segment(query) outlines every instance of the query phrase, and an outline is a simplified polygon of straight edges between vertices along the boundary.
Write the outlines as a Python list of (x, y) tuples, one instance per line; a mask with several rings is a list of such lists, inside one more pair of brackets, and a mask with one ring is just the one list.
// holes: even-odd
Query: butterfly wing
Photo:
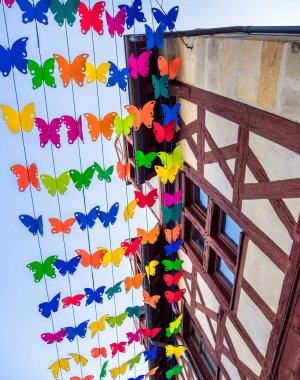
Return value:
[(41, 66), (36, 62), (32, 60), (28, 59), (28, 69), (30, 73), (32, 76), (32, 82), (33, 88), (34, 90), (38, 88), (42, 85), (43, 81), (43, 71)]
[(176, 241), (180, 235), (181, 230), (182, 226), (183, 225), (179, 224), (171, 230), (169, 229), (165, 229), (165, 235), (166, 239), (170, 244), (172, 241)]
[(159, 56), (158, 59), (158, 66), (160, 73), (161, 76), (168, 75), (172, 81), (177, 75), (181, 67), (182, 63), (182, 59), (180, 58), (176, 58), (170, 62), (167, 61), (163, 56)]
[(113, 17), (106, 11), (105, 12), (107, 25), (109, 34), (110, 34), (112, 38), (114, 37), (115, 33), (115, 21)]
[(54, 218), (49, 218), (48, 220), (52, 227), (51, 232), (51, 233), (56, 234), (62, 232), (63, 223), (62, 223), (60, 219)]
[(155, 31), (152, 30), (151, 27), (146, 24), (145, 24), (146, 42), (146, 49), (148, 50), (152, 50), (155, 46), (156, 43), (155, 38)]
[(56, 184), (56, 179), (48, 175), (42, 174), (40, 177), (41, 180), (43, 184), (47, 190), (50, 195), (54, 196), (56, 193), (57, 189)]
[(103, 26), (103, 22), (102, 18), (105, 6), (105, 2), (101, 1), (98, 1), (93, 7), (91, 11), (91, 21), (93, 29), (100, 35), (101, 35), (104, 33)]
[(61, 122), (65, 124), (67, 129), (68, 143), (72, 144), (76, 141), (78, 137), (83, 141), (82, 125), (82, 121), (81, 116), (79, 117), (78, 121), (71, 116), (65, 115), (61, 117)]
[(71, 65), (71, 74), (73, 79), (77, 84), (78, 86), (82, 87), (84, 83), (85, 74), (86, 68), (86, 62), (89, 55), (87, 54), (79, 54), (73, 61)]
[(28, 73), (27, 72), (27, 58), (26, 60), (27, 55), (26, 46), (28, 39), (26, 36), (15, 41), (12, 46), (10, 52), (10, 56), (11, 64), (19, 71), (24, 74)]
[(70, 275), (73, 275), (76, 271), (78, 266), (81, 259), (81, 257), (80, 256), (76, 256), (72, 258), (68, 261), (67, 265), (68, 273), (69, 271)]
[(126, 91), (127, 87), (127, 83), (129, 76), (129, 71), (127, 67), (125, 67), (119, 71), (119, 75), (118, 84), (120, 88), (124, 91)]
[(32, 185), (33, 186), (39, 191), (41, 190), (38, 175), (38, 169), (36, 164), (34, 163), (32, 163), (28, 168), (27, 170), (29, 179), (29, 181)]
[(3, 76), (6, 77), (10, 74), (12, 66), (10, 51), (9, 49), (4, 47), (5, 46), (0, 45), (0, 70)]
[(119, 209), (119, 204), (120, 203), (116, 202), (111, 207), (108, 213), (102, 212), (100, 210), (99, 214), (99, 218), (105, 228), (108, 228), (109, 224), (114, 224), (116, 220), (116, 217), (118, 213)]
[(37, 21), (45, 25), (49, 24), (48, 23), (48, 19), (46, 15), (49, 9), (51, 4), (51, 0), (39, 0), (41, 1), (37, 2), (34, 8), (34, 16)]
[(17, 178), (18, 187), (20, 192), (21, 192), (25, 191), (27, 187), (28, 187), (30, 182), (27, 168), (22, 165), (14, 165), (10, 168), (13, 173)]
[(91, 10), (82, 2), (80, 2), (78, 8), (78, 13), (80, 18), (80, 22), (81, 32), (84, 34), (86, 34), (90, 29), (92, 25)]
[(28, 215), (23, 214), (19, 216), (19, 218), (23, 225), (28, 228), (29, 232), (31, 232), (34, 236), (38, 232), (38, 228), (36, 219)]
[(164, 24), (166, 29), (167, 27), (171, 33), (174, 30), (175, 26), (175, 22), (176, 22), (179, 10), (179, 8), (180, 7), (176, 6), (172, 8), (171, 8), (167, 15)]
[(104, 116), (102, 120), (100, 122), (100, 130), (105, 138), (109, 141), (110, 141), (114, 130), (114, 121), (117, 114), (116, 112), (111, 112)]
[(153, 260), (151, 261), (150, 261), (148, 265), (145, 266), (145, 270), (147, 274), (148, 278), (150, 276), (154, 276), (156, 273), (156, 268), (159, 263), (157, 260)]
[(40, 262), (36, 261), (35, 261), (28, 264), (27, 263), (27, 268), (31, 270), (33, 273), (34, 279), (36, 283), (40, 282), (44, 275), (43, 268), (43, 266)]
[(57, 63), (60, 75), (63, 85), (63, 87), (67, 87), (69, 84), (72, 78), (72, 74), (71, 65), (63, 56), (57, 54), (53, 54), (53, 56), (55, 59)]
[(114, 19), (115, 30), (119, 36), (120, 38), (123, 35), (125, 28), (126, 12), (124, 8), (121, 8), (116, 15)]
[(78, 10), (80, 0), (67, 0), (64, 4), (64, 17), (66, 20), (69, 26), (72, 26), (74, 23), (76, 19), (76, 17), (75, 17)]
[(100, 82), (104, 84), (108, 83), (107, 82), (107, 76), (106, 76), (110, 67), (110, 64), (108, 62), (104, 62), (97, 67), (96, 72), (96, 79)]
[(45, 318), (49, 318), (51, 314), (51, 312), (57, 312), (59, 307), (59, 303), (61, 295), (61, 293), (58, 293), (58, 294), (54, 296), (50, 302), (44, 302), (38, 305), (39, 307), (39, 311)]

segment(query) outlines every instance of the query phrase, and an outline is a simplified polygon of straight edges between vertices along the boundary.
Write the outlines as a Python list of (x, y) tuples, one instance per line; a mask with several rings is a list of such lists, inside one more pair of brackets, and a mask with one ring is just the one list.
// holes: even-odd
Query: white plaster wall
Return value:
[(218, 163), (214, 163), (212, 164), (208, 164), (204, 165), (204, 175), (205, 179), (211, 183), (214, 187), (218, 189), (220, 193), (224, 195), (228, 200), (232, 201), (232, 195), (233, 191), (231, 186), (229, 182), (225, 176)]
[[(188, 256), (181, 250), (180, 251), (179, 249), (178, 254), (179, 259), (184, 260), (184, 262), (182, 266), (183, 270), (189, 273), (192, 273), (192, 264)], [(191, 285), (191, 281), (184, 276), (183, 277), (179, 282), (178, 286), (180, 289), (184, 288), (188, 290), (187, 285), (191, 290), (192, 283)], [(189, 291), (186, 291), (184, 298), (190, 307), (191, 303), (191, 297), (189, 293)]]
[(197, 160), (190, 147), (186, 139), (182, 140), (176, 145), (181, 145), (183, 148), (183, 158), (185, 162), (186, 162), (196, 170), (197, 170)]
[(278, 217), (273, 208), (268, 200), (259, 199), (257, 200), (242, 200), (242, 212), (260, 229), (272, 240), (285, 252), (286, 252), (289, 256), (292, 244), (292, 240), (288, 232)]
[(245, 178), (244, 182), (247, 183), (257, 183), (257, 181), (253, 174), (252, 173), (248, 166), (246, 166), (245, 174)]
[[(197, 281), (203, 297), (206, 307), (218, 313), (220, 305), (213, 293), (207, 284), (198, 272), (197, 277)], [(196, 298), (197, 302), (201, 303), (198, 293), (196, 293)]]
[(229, 335), (232, 341), (233, 345), (240, 360), (246, 364), (257, 376), (259, 376), (261, 371), (261, 367), (257, 361), (247, 345), (242, 338), (228, 317), (226, 320), (226, 327)]
[(247, 281), (256, 291), (272, 310), (276, 313), (284, 279), (284, 274), (262, 251), (250, 240), (248, 245), (243, 276)]
[(221, 361), (227, 372), (230, 377), (230, 380), (239, 380), (241, 379), (238, 372), (236, 368), (228, 358), (224, 355), (221, 356)]
[(215, 348), (215, 341), (214, 339), (211, 331), (205, 314), (202, 312), (196, 309), (195, 311), (195, 315), (201, 326), (206, 336), (209, 340), (213, 348)]
[(265, 355), (272, 327), (271, 323), (269, 322), (261, 311), (246, 293), (242, 290), (241, 290), (238, 308), (237, 316), (252, 340), (261, 353)]
[(205, 115), (205, 125), (218, 147), (224, 147), (233, 144), (237, 142), (238, 130), (238, 125), (228, 120), (210, 112), (206, 110)]
[(185, 124), (187, 125), (193, 121), (197, 119), (197, 105), (186, 100), (178, 97), (177, 102), (181, 103), (180, 114)]

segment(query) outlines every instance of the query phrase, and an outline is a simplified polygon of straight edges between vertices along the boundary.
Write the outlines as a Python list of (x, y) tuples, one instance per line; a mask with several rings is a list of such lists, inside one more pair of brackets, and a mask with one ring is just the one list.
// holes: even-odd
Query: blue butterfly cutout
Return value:
[(177, 240), (177, 241), (171, 244), (165, 245), (164, 248), (166, 251), (166, 256), (169, 256), (177, 252), (179, 248), (182, 243), (182, 240)]
[(84, 338), (86, 334), (87, 330), (87, 326), (89, 322), (89, 320), (88, 320), (81, 323), (76, 327), (66, 327), (63, 329), (67, 330), (67, 334), (66, 336), (69, 341), (72, 342), (75, 338), (77, 336)]
[(43, 236), (43, 224), (42, 215), (40, 215), (36, 220), (33, 216), (23, 214), (19, 216), (19, 218), (23, 225), (28, 228), (29, 232), (30, 232), (34, 235), (36, 235), (38, 231), (40, 235)]
[(109, 224), (114, 224), (116, 220), (116, 217), (118, 213), (119, 207), (119, 203), (117, 202), (113, 204), (108, 212), (100, 211), (99, 214), (99, 218), (101, 222), (103, 225), (103, 227), (108, 228)]
[(122, 69), (119, 69), (113, 62), (109, 61), (107, 62), (110, 64), (109, 73), (110, 77), (108, 77), (108, 81), (107, 82), (106, 87), (110, 87), (114, 86), (118, 83), (119, 88), (126, 92), (127, 87), (127, 84), (129, 76), (129, 69), (126, 67)]
[(142, 308), (140, 306), (136, 305), (137, 306), (131, 307), (130, 306), (126, 308), (125, 312), (127, 312), (129, 318), (133, 318), (134, 316), (139, 317), (142, 313)]
[(157, 344), (156, 346), (152, 346), (154, 347), (150, 350), (146, 350), (143, 352), (144, 358), (145, 356), (145, 361), (147, 361), (151, 359), (156, 359), (157, 357), (157, 353), (156, 353), (158, 348)]
[(6, 77), (10, 74), (12, 68), (14, 67), (23, 74), (27, 74), (27, 66), (28, 62), (26, 58), (27, 57), (26, 44), (28, 40), (28, 37), (24, 37), (15, 41), (12, 45), (10, 49), (0, 45), (0, 70), (3, 76)]
[(165, 125), (174, 120), (176, 125), (177, 124), (179, 123), (179, 118), (178, 118), (180, 111), (181, 104), (179, 103), (177, 103), (171, 107), (168, 106), (164, 104), (162, 104), (163, 115), (164, 119), (164, 125)]
[(146, 39), (146, 48), (147, 50), (151, 50), (155, 47), (162, 49), (164, 46), (164, 42), (163, 38), (164, 32), (164, 25), (160, 24), (156, 30), (157, 31), (152, 30), (146, 23), (145, 25)]
[(176, 6), (171, 9), (170, 10), (167, 14), (163, 12), (156, 8), (152, 8), (152, 11), (156, 21), (159, 24), (164, 24), (164, 30), (169, 29), (170, 32), (174, 30), (175, 26), (175, 22), (176, 22), (179, 10), (179, 6)]
[(88, 228), (92, 228), (95, 224), (95, 222), (99, 216), (100, 208), (99, 206), (95, 206), (87, 215), (80, 212), (75, 212), (74, 215), (79, 225), (81, 230), (84, 231), (88, 226)]
[(130, 378), (127, 380), (144, 380), (144, 375), (141, 375), (135, 378)]
[(74, 257), (68, 261), (60, 260), (62, 259), (57, 259), (54, 265), (61, 275), (64, 276), (69, 272), (70, 275), (73, 275), (76, 271), (78, 266), (81, 259), (81, 256), (79, 255)]
[(125, 5), (119, 5), (118, 8), (121, 9), (125, 8), (126, 12), (126, 21), (127, 29), (131, 29), (134, 24), (135, 20), (138, 22), (146, 22), (146, 19), (144, 14), (142, 11), (142, 1), (140, 0), (135, 0), (132, 4), (131, 6)]
[(46, 15), (49, 9), (51, 4), (51, 0), (41, 0), (34, 5), (29, 1), (27, 0), (16, 0), (17, 3), (22, 12), (24, 12), (22, 15), (22, 21), (26, 24), (36, 20), (40, 23), (47, 25), (48, 23), (48, 19)]
[(54, 296), (50, 302), (44, 302), (38, 305), (39, 307), (39, 311), (43, 317), (44, 316), (45, 318), (49, 318), (51, 314), (51, 312), (56, 312), (58, 311), (61, 294), (60, 292)]
[(100, 287), (95, 290), (94, 290), (90, 288), (84, 288), (85, 293), (86, 297), (86, 306), (90, 305), (91, 304), (95, 301), (97, 303), (103, 303), (103, 296), (106, 286), (100, 286)]

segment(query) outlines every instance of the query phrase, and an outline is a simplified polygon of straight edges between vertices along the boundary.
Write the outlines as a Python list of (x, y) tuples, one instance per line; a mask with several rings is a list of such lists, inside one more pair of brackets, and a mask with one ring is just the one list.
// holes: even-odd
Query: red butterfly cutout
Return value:
[(167, 124), (164, 126), (156, 122), (153, 122), (154, 128), (154, 133), (156, 140), (160, 143), (161, 143), (165, 140), (168, 142), (170, 142), (173, 138), (176, 131), (176, 127), (174, 119)]
[(127, 344), (129, 345), (133, 343), (134, 342), (140, 342), (141, 329), (137, 329), (135, 333), (134, 332), (130, 332), (126, 333), (128, 340)]
[(147, 205), (148, 207), (152, 207), (155, 204), (156, 200), (158, 197), (157, 189), (153, 189), (146, 195), (139, 191), (134, 191), (135, 195), (135, 200), (137, 201), (137, 205), (142, 208), (143, 208)]
[(107, 358), (107, 351), (105, 347), (100, 347), (102, 348), (93, 348), (91, 351), (91, 356), (94, 358), (98, 358), (100, 356), (104, 357), (102, 358)]
[(96, 3), (95, 3), (93, 7), (89, 8), (82, 2), (79, 3), (78, 11), (80, 19), (80, 24), (82, 33), (85, 34), (89, 31), (91, 27), (101, 36), (104, 32), (103, 26), (103, 22), (101, 18), (103, 14), (105, 5), (105, 2), (101, 1)]
[(167, 286), (171, 286), (173, 285), (177, 286), (181, 278), (183, 277), (184, 271), (180, 271), (174, 274), (175, 275), (165, 274), (163, 277), (165, 282)]
[(115, 343), (110, 344), (110, 347), (112, 351), (112, 357), (114, 357), (118, 352), (123, 353), (125, 353), (126, 349), (126, 343), (128, 342), (121, 341), (123, 342)]
[(64, 221), (59, 220), (61, 219), (53, 218), (49, 218), (48, 220), (52, 227), (51, 232), (51, 233), (56, 234), (61, 232), (64, 233), (68, 234), (71, 232), (71, 228), (74, 224), (76, 222), (76, 218), (70, 218)]
[(143, 329), (145, 328), (141, 329), (141, 331), (144, 337), (147, 338), (154, 338), (161, 330), (161, 328), (145, 329)]
[(25, 167), (19, 164), (11, 166), (11, 170), (13, 173), (17, 178), (18, 187), (20, 192), (22, 192), (26, 190), (26, 189), (29, 185), (30, 184), (34, 187), (39, 191), (41, 190), (40, 184), (38, 176), (38, 169), (36, 164), (32, 163), (29, 167)]
[(81, 302), (85, 296), (84, 294), (78, 294), (74, 296), (69, 296), (62, 299), (63, 304), (63, 308), (65, 308), (71, 305), (78, 306), (82, 305), (81, 304)]
[(125, 247), (126, 249), (125, 253), (124, 251), (124, 256), (128, 257), (131, 255), (129, 254), (135, 255), (140, 244), (142, 239), (142, 236), (140, 236), (136, 238), (131, 242), (123, 242), (121, 243), (121, 247)]
[(88, 375), (83, 378), (81, 378), (77, 376), (71, 377), (70, 380), (90, 380), (94, 379), (94, 376), (92, 375)]
[(62, 341), (67, 334), (67, 330), (65, 329), (63, 329), (59, 331), (53, 334), (54, 333), (43, 333), (41, 336), (42, 339), (48, 344), (53, 344), (54, 342), (59, 343)]
[(171, 303), (178, 302), (182, 298), (186, 291), (186, 289), (181, 289), (175, 292), (167, 291), (166, 290), (165, 295), (166, 297), (168, 302)]

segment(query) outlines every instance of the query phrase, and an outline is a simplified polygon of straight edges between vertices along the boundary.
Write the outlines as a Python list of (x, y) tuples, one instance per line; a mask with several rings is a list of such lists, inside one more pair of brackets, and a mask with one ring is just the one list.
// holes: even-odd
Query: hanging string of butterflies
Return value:
[[(151, 76), (155, 98), (139, 108), (134, 105), (125, 105), (128, 115), (123, 118), (114, 111), (100, 118), (90, 113), (85, 113), (77, 119), (67, 115), (55, 118), (48, 123), (44, 119), (37, 117), (33, 103), (26, 104), (19, 113), (10, 106), (1, 105), (2, 117), (10, 130), (16, 134), (22, 130), (30, 133), (35, 125), (39, 132), (40, 147), (44, 149), (49, 143), (57, 148), (61, 147), (60, 131), (65, 125), (69, 145), (79, 139), (84, 144), (83, 117), (86, 121), (91, 140), (95, 142), (101, 135), (109, 142), (114, 134), (128, 136), (132, 130), (141, 131), (141, 126), (152, 129), (158, 143), (171, 142), (175, 134), (180, 110), (180, 104), (169, 106), (162, 103), (163, 125), (155, 121), (154, 107), (158, 99), (170, 99), (169, 82), (176, 78), (182, 63), (181, 57), (170, 62), (162, 56), (156, 58), (158, 71)], [(126, 92), (129, 76), (138, 80), (139, 76), (148, 77), (150, 70), (150, 57), (155, 51), (164, 47), (163, 35), (166, 30), (173, 31), (180, 7), (175, 6), (166, 14), (155, 7), (151, 9), (158, 26), (156, 30), (145, 24), (147, 50), (138, 56), (133, 53), (128, 57), (128, 67), (120, 68), (111, 61), (104, 62), (95, 67), (88, 59), (90, 55), (82, 53), (70, 61), (57, 53), (40, 64), (26, 57), (28, 37), (19, 38), (9, 47), (0, 46), (0, 71), (5, 78), (15, 69), (24, 74), (30, 73), (33, 90), (46, 86), (56, 88), (55, 69), (56, 65), (64, 88), (73, 81), (79, 86), (97, 81), (109, 87), (117, 86)], [(170, 229), (157, 225), (148, 231), (137, 227), (137, 237), (131, 241), (123, 241), (115, 251), (100, 246), (93, 254), (81, 249), (76, 250), (76, 255), (67, 261), (53, 255), (39, 261), (30, 262), (26, 267), (33, 272), (34, 281), (38, 284), (44, 277), (54, 279), (57, 271), (61, 276), (74, 275), (79, 265), (85, 268), (90, 267), (97, 270), (112, 265), (117, 268), (124, 257), (135, 255), (140, 245), (154, 244), (163, 230), (168, 244), (164, 246), (168, 259), (161, 261), (166, 273), (163, 278), (168, 287), (176, 287), (183, 276), (182, 260), (173, 260), (173, 255), (179, 250), (181, 225), (177, 224), (174, 228)], [(131, 6), (121, 4), (117, 13), (113, 17), (105, 8), (105, 1), (96, 2), (91, 8), (78, 0), (68, 0), (63, 3), (58, 0), (40, 0), (33, 4), (27, 0), (2, 0), (9, 9), (16, 1), (24, 24), (36, 22), (47, 26), (49, 9), (60, 28), (63, 24), (73, 27), (78, 13), (81, 32), (85, 35), (92, 29), (100, 36), (104, 34), (104, 14), (108, 33), (112, 37), (123, 36), (125, 29), (130, 30), (136, 22), (147, 22), (142, 9), (142, 0), (134, 0)], [(155, 310), (158, 306), (161, 295), (152, 295), (145, 289), (141, 289), (144, 277), (152, 278), (156, 273), (156, 267), (161, 264), (154, 259), (145, 266), (145, 272), (126, 278), (110, 287), (84, 288), (83, 293), (62, 297), (60, 292), (51, 299), (38, 305), (39, 313), (47, 319), (61, 308), (79, 307), (85, 298), (85, 307), (95, 303), (103, 304), (105, 294), (109, 300), (122, 290), (122, 283), (127, 294), (131, 289), (142, 290), (143, 302)], [(38, 166), (34, 163), (28, 166), (17, 164), (10, 168), (16, 177), (19, 191), (23, 192), (30, 186), (40, 192), (41, 182), (51, 196), (64, 195), (71, 181), (79, 192), (89, 188), (96, 172), (98, 180), (110, 183), (114, 165), (104, 168), (96, 162), (82, 172), (74, 169), (68, 170), (55, 177), (45, 174), (38, 175)], [(64, 327), (53, 333), (48, 332), (41, 334), (41, 339), (49, 345), (85, 337), (89, 329), (92, 338), (108, 327), (122, 326), (126, 318), (139, 317), (142, 313), (141, 305), (127, 307), (123, 313), (114, 316), (105, 314), (95, 321), (86, 320), (74, 326)], [(162, 164), (153, 166), (162, 184), (173, 183), (179, 170), (183, 169), (182, 147), (178, 146), (169, 153), (164, 151), (147, 153), (137, 150), (135, 154), (135, 167), (150, 169), (158, 157)], [(76, 221), (82, 231), (93, 228), (98, 218), (105, 229), (116, 222), (119, 209), (118, 201), (106, 212), (96, 206), (87, 213), (75, 212), (73, 217), (63, 221), (57, 218), (49, 218), (52, 234), (69, 234)], [(112, 358), (119, 353), (126, 353), (126, 347), (144, 338), (153, 340), (162, 328), (140, 329), (126, 333), (127, 341), (109, 343)], [(165, 204), (162, 209), (164, 225), (178, 222), (183, 209), (181, 191), (174, 194), (161, 194)], [(125, 221), (134, 217), (135, 208), (153, 207), (158, 199), (158, 189), (153, 189), (147, 194), (135, 190), (135, 199), (129, 202), (123, 213)], [(150, 350), (145, 350), (118, 366), (109, 370), (113, 380), (132, 369), (144, 357), (145, 362), (157, 358), (158, 346), (154, 345)], [(69, 353), (68, 357), (60, 358), (49, 366), (54, 378), (58, 378), (61, 371), (70, 371), (70, 360), (84, 368), (89, 359), (77, 353)], [(44, 230), (42, 215), (37, 218), (23, 214), (18, 217), (31, 234), (43, 236)], [(178, 333), (182, 326), (182, 314), (169, 323), (165, 334), (169, 338)], [(130, 164), (119, 161), (115, 164), (118, 175), (122, 181), (130, 178)], [(165, 353), (168, 358), (180, 358), (186, 347), (166, 344)], [(185, 288), (177, 291), (165, 291), (165, 297), (170, 304), (178, 302), (185, 293)], [(108, 357), (107, 347), (95, 347), (91, 349), (91, 358)], [(183, 367), (176, 365), (165, 373), (167, 379), (179, 375)], [(145, 374), (127, 380), (142, 380), (154, 375), (159, 367), (155, 367)], [(106, 377), (109, 360), (103, 363), (100, 373), (100, 379)], [(91, 380), (95, 376), (89, 375), (82, 378), (73, 375), (70, 380)]]

